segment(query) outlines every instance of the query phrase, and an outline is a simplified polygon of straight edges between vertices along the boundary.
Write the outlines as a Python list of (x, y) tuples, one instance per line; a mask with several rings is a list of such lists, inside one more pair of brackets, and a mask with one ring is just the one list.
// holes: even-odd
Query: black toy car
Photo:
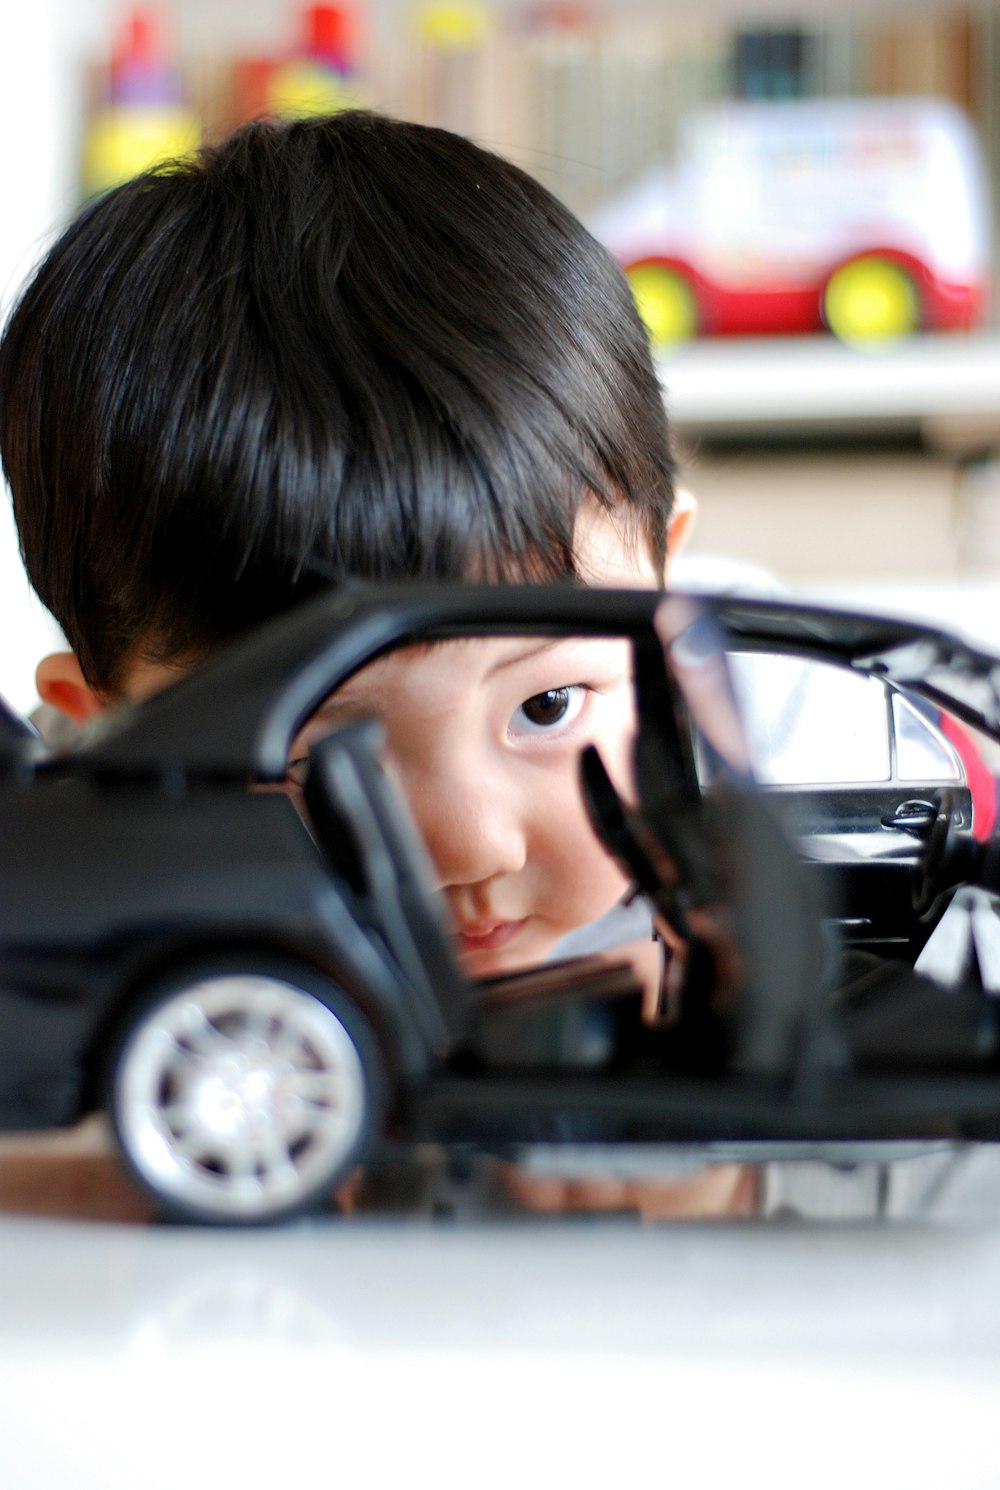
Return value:
[[(149, 701), (111, 719), (75, 752), (51, 754), (9, 710), (0, 715), (0, 1121), (7, 1128), (63, 1126), (107, 1105), (123, 1160), (168, 1213), (202, 1222), (277, 1220), (314, 1202), (384, 1144), (422, 1141), (505, 1154), (533, 1145), (832, 1145), (968, 1133), (1000, 1135), (1000, 1088), (993, 1002), (974, 973), (948, 992), (913, 973), (913, 964), (957, 882), (999, 883), (989, 848), (969, 835), (972, 802), (961, 758), (920, 698), (991, 739), (1000, 737), (997, 660), (925, 627), (789, 604), (561, 588), (407, 588), (346, 590), (301, 607)], [(247, 789), (285, 780), (291, 740), (324, 699), (370, 660), (399, 645), (440, 639), (533, 634), (625, 637), (634, 651), (637, 800), (622, 803), (594, 750), (583, 753), (581, 782), (597, 832), (649, 900), (652, 924), (681, 955), (669, 999), (653, 1011), (627, 957), (593, 956), (476, 982), (462, 973), (430, 875), (426, 851), (381, 764), (379, 727), (362, 723), (331, 733), (311, 750), (302, 814), (283, 792)], [(872, 677), (886, 767), (861, 762), (850, 780), (755, 782), (719, 743), (745, 653)]]

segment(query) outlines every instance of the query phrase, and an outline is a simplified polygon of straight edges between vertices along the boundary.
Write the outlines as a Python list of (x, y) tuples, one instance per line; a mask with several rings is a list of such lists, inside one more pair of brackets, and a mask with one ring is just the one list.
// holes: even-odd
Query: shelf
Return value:
[(1000, 335), (922, 336), (880, 351), (862, 352), (827, 337), (699, 341), (660, 357), (658, 365), (675, 431), (683, 438), (718, 439), (749, 437), (894, 433), (920, 434), (930, 445), (965, 454), (1000, 447)]

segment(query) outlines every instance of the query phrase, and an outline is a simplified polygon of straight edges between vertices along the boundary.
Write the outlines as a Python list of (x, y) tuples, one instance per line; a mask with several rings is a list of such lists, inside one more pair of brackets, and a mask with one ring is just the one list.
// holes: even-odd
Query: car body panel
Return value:
[[(49, 780), (32, 791), (23, 788), (0, 801), (5, 889), (0, 902), (0, 1027), (16, 1049), (17, 1011), (28, 999), (46, 1023), (34, 1062), (37, 1080), (42, 1051), (54, 1070), (76, 1066), (78, 1109), (33, 1110), (32, 1127), (73, 1120), (96, 1095), (94, 1087), (123, 1008), (171, 969), (221, 952), (294, 956), (329, 975), (368, 1009), (374, 1007), (404, 1070), (425, 1070), (431, 1049), (443, 1040), (439, 1024), (412, 994), (403, 1004), (400, 974), (354, 907), (345, 889), (334, 882), (303, 822), (287, 797), (232, 787), (186, 791), (128, 786), (121, 793), (80, 780)], [(16, 1127), (25, 1084), (18, 1078), (10, 1089), (1, 1077), (11, 1074), (10, 1058), (0, 1068), (0, 1104), (9, 1093), (0, 1120)], [(14, 872), (13, 866), (30, 864), (40, 841), (45, 844), (44, 895), (34, 874)]]

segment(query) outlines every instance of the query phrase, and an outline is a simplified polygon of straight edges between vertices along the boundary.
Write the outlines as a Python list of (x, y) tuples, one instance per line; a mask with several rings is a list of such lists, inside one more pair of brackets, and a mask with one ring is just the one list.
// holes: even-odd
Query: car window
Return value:
[(756, 775), (761, 783), (788, 785), (885, 782), (891, 779), (890, 722), (886, 687), (880, 680), (864, 677), (838, 666), (790, 656), (761, 653), (734, 653), (730, 658), (733, 684), (743, 713)]
[(929, 719), (900, 694), (894, 694), (892, 698), (893, 719), (895, 728), (897, 777), (902, 781), (959, 781), (962, 777), (960, 765), (955, 752)]

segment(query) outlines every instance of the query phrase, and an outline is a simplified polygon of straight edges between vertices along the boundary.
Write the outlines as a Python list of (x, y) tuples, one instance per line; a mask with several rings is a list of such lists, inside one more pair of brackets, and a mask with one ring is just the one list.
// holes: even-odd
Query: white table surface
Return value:
[(279, 1230), (236, 1232), (7, 1216), (0, 1221), (0, 1484), (13, 1490), (157, 1490), (161, 1487), (312, 1485), (567, 1486), (655, 1485), (993, 1487), (1000, 1483), (1000, 1229), (758, 1222), (655, 1225), (601, 1218), (471, 1223), (322, 1218)]

